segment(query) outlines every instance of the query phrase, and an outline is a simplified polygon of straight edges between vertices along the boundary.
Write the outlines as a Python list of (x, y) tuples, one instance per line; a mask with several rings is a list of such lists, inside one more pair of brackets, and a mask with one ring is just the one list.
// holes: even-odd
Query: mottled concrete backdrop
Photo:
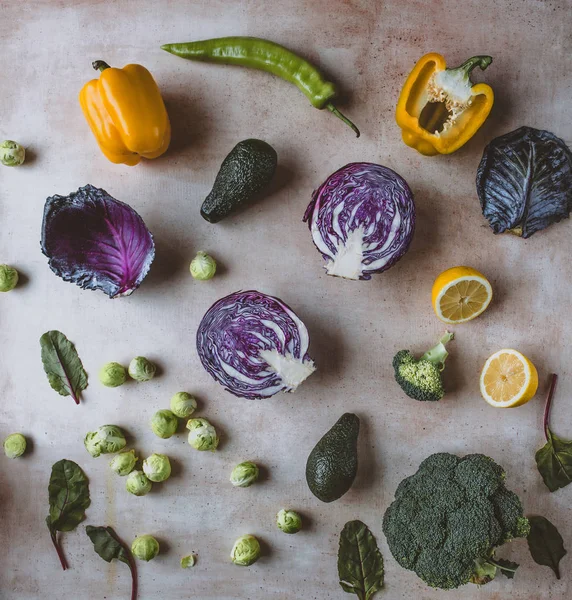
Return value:
[[(486, 452), (506, 467), (509, 486), (522, 496), (528, 513), (543, 513), (556, 523), (572, 551), (571, 487), (550, 495), (535, 468), (534, 453), (543, 443), (541, 421), (547, 378), (552, 370), (561, 376), (553, 416), (555, 432), (572, 439), (571, 223), (564, 222), (527, 240), (493, 236), (481, 214), (473, 179), (486, 142), (523, 124), (548, 129), (572, 143), (572, 4), (569, 0), (543, 1), (456, 0), (348, 1), (59, 1), (0, 2), (0, 138), (14, 138), (29, 148), (29, 161), (20, 169), (0, 168), (0, 259), (19, 268), (24, 284), (0, 298), (0, 435), (22, 430), (33, 442), (33, 450), (19, 462), (0, 457), (1, 594), (2, 600), (127, 599), (130, 577), (124, 564), (107, 564), (95, 555), (83, 525), (109, 524), (129, 543), (137, 534), (152, 533), (161, 541), (162, 553), (154, 562), (140, 564), (140, 600), (217, 599), (327, 600), (349, 598), (338, 585), (336, 563), (338, 535), (345, 522), (359, 517), (376, 535), (386, 563), (385, 600), (473, 599), (516, 600), (562, 599), (571, 597), (572, 555), (562, 561), (563, 580), (532, 562), (524, 540), (506, 547), (502, 556), (522, 563), (516, 578), (447, 594), (430, 589), (392, 560), (380, 523), (400, 480), (415, 471), (420, 461), (434, 451)], [(334, 170), (351, 161), (375, 161), (399, 171), (417, 196), (418, 228), (410, 252), (395, 268), (367, 282), (349, 282), (327, 277), (301, 217), (314, 189)], [(263, 401), (240, 401), (224, 391), (202, 369), (194, 347), (195, 330), (204, 311), (218, 298), (237, 289), (255, 288), (285, 299), (308, 324), (318, 371), (294, 394)], [(102, 294), (82, 290), (53, 276), (39, 248), (43, 204), (49, 194), (67, 194), (90, 182), (137, 208), (156, 237), (157, 258), (145, 283), (132, 297), (110, 301)], [(451, 157), (425, 158), (403, 145), (393, 115), (399, 89), (416, 60), (427, 51), (441, 51), (452, 66), (475, 54), (492, 54), (494, 63), (476, 78), (492, 84), (497, 99), (490, 119), (470, 143)], [(77, 96), (96, 58), (120, 67), (132, 61), (148, 66), (161, 87), (173, 125), (173, 144), (165, 157), (132, 168), (112, 165), (101, 156), (78, 107)], [(483, 271), (493, 283), (495, 299), (485, 316), (457, 328), (445, 379), (450, 392), (440, 404), (421, 404), (404, 397), (392, 379), (391, 357), (402, 346), (421, 351), (444, 331), (430, 308), (430, 285), (440, 270), (464, 263)], [(296, 89), (263, 73), (185, 62), (159, 50), (162, 44), (231, 34), (261, 36), (283, 43), (320, 65), (342, 88), (341, 108), (362, 128), (360, 140), (330, 114), (313, 109)], [(202, 221), (198, 210), (213, 181), (221, 161), (235, 143), (250, 136), (265, 139), (278, 151), (280, 170), (272, 195), (241, 215), (215, 226)], [(351, 491), (335, 504), (323, 505), (309, 493), (304, 480), (305, 458), (318, 439), (346, 411), (355, 411), (362, 420), (359, 475)], [(130, 496), (104, 457), (92, 460), (82, 446), (84, 433), (107, 422), (124, 426), (140, 456), (163, 451), (174, 459), (174, 476), (143, 499)], [(62, 573), (44, 522), (51, 464), (64, 457), (77, 461), (89, 476), (93, 501), (85, 523), (62, 539), (71, 569)], [(479, 397), (478, 374), (487, 356), (504, 346), (514, 346), (533, 358), (542, 381), (538, 396), (524, 407), (502, 412), (491, 408)], [(200, 409), (223, 432), (219, 453), (193, 452), (183, 432), (167, 441), (154, 437), (147, 422), (181, 388), (198, 394)], [(75, 343), (91, 379), (80, 406), (50, 390), (41, 366), (38, 338), (49, 329), (61, 329)], [(162, 375), (152, 382), (109, 390), (97, 383), (97, 370), (105, 360), (127, 361), (140, 353), (158, 362)], [(263, 541), (264, 558), (249, 570), (231, 565), (228, 555), (236, 536), (253, 532)], [(265, 465), (263, 482), (248, 489), (234, 489), (227, 480), (233, 464), (248, 458)], [(220, 275), (206, 284), (191, 280), (188, 261), (199, 248), (212, 252), (220, 262)], [(307, 520), (305, 531), (287, 537), (276, 529), (273, 516), (282, 507), (299, 509)], [(200, 558), (193, 571), (180, 570), (179, 557), (195, 550)]]

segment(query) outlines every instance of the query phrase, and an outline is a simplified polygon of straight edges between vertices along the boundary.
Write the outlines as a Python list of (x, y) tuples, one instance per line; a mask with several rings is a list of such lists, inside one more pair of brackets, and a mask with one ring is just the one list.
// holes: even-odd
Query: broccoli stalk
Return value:
[(479, 559), (475, 560), (475, 569), (469, 580), (469, 582), (480, 586), (490, 582), (501, 572), (505, 577), (513, 579), (519, 566), (517, 563), (502, 559), (496, 559), (494, 551), (488, 559)]
[(416, 359), (409, 350), (402, 350), (397, 353), (393, 360), (396, 381), (408, 396), (419, 401), (439, 401), (445, 393), (442, 382), (441, 373), (445, 367), (445, 362), (449, 354), (445, 347), (448, 342), (454, 339), (454, 333), (445, 332), (436, 345), (429, 350), (420, 358)]
[(454, 334), (446, 331), (437, 344), (425, 353), (420, 360), (426, 360), (436, 365), (440, 371), (443, 371), (445, 367), (445, 362), (449, 354), (445, 346), (448, 342), (454, 339)]

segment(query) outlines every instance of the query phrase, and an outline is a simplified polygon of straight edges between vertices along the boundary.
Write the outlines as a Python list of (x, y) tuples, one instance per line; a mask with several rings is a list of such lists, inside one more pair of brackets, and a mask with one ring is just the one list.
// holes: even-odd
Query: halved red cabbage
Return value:
[(217, 301), (204, 315), (197, 332), (197, 350), (203, 366), (215, 380), (236, 396), (251, 399), (267, 398), (281, 391), (292, 391), (316, 369), (308, 353), (309, 336), (306, 326), (288, 306), (278, 299), (254, 290), (235, 292)]
[(49, 266), (56, 275), (85, 289), (100, 289), (111, 298), (128, 295), (137, 289), (147, 274), (155, 255), (153, 238), (139, 214), (128, 205), (113, 198), (103, 190), (88, 184), (67, 196), (55, 195), (46, 199), (42, 228), (41, 249), (49, 260)]
[(325, 269), (328, 274), (354, 280), (370, 280), (372, 274), (383, 272), (395, 264), (407, 251), (413, 236), (415, 224), (415, 207), (412, 193), (405, 180), (391, 169), (377, 164), (363, 162), (348, 164), (329, 176), (326, 180), (314, 193), (303, 219), (309, 226), (314, 243), (326, 261)]

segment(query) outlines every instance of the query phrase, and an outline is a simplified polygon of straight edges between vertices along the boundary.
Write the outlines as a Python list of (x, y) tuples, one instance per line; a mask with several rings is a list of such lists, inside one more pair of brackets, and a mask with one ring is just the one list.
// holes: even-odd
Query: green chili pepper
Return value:
[(162, 49), (175, 55), (191, 60), (249, 67), (271, 73), (297, 86), (306, 96), (314, 107), (320, 109), (326, 108), (352, 128), (358, 138), (360, 133), (357, 127), (334, 106), (331, 101), (336, 94), (334, 84), (325, 80), (318, 70), (310, 63), (281, 45), (260, 38), (235, 36), (195, 42), (162, 45)]

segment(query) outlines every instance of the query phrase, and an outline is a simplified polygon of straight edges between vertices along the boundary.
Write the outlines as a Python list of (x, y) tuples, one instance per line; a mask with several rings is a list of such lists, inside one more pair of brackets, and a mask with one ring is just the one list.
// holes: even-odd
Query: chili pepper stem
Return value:
[(356, 133), (356, 137), (360, 138), (360, 133), (359, 129), (332, 104), (328, 103), (324, 106), (337, 117), (345, 123)]
[(98, 70), (101, 72), (111, 67), (104, 61), (102, 60), (97, 60), (92, 62), (92, 66), (94, 70)]
[(550, 387), (548, 392), (545, 406), (543, 424), (546, 440), (549, 441), (549, 428), (548, 426), (550, 410), (553, 397), (557, 381), (557, 375), (552, 373)]

